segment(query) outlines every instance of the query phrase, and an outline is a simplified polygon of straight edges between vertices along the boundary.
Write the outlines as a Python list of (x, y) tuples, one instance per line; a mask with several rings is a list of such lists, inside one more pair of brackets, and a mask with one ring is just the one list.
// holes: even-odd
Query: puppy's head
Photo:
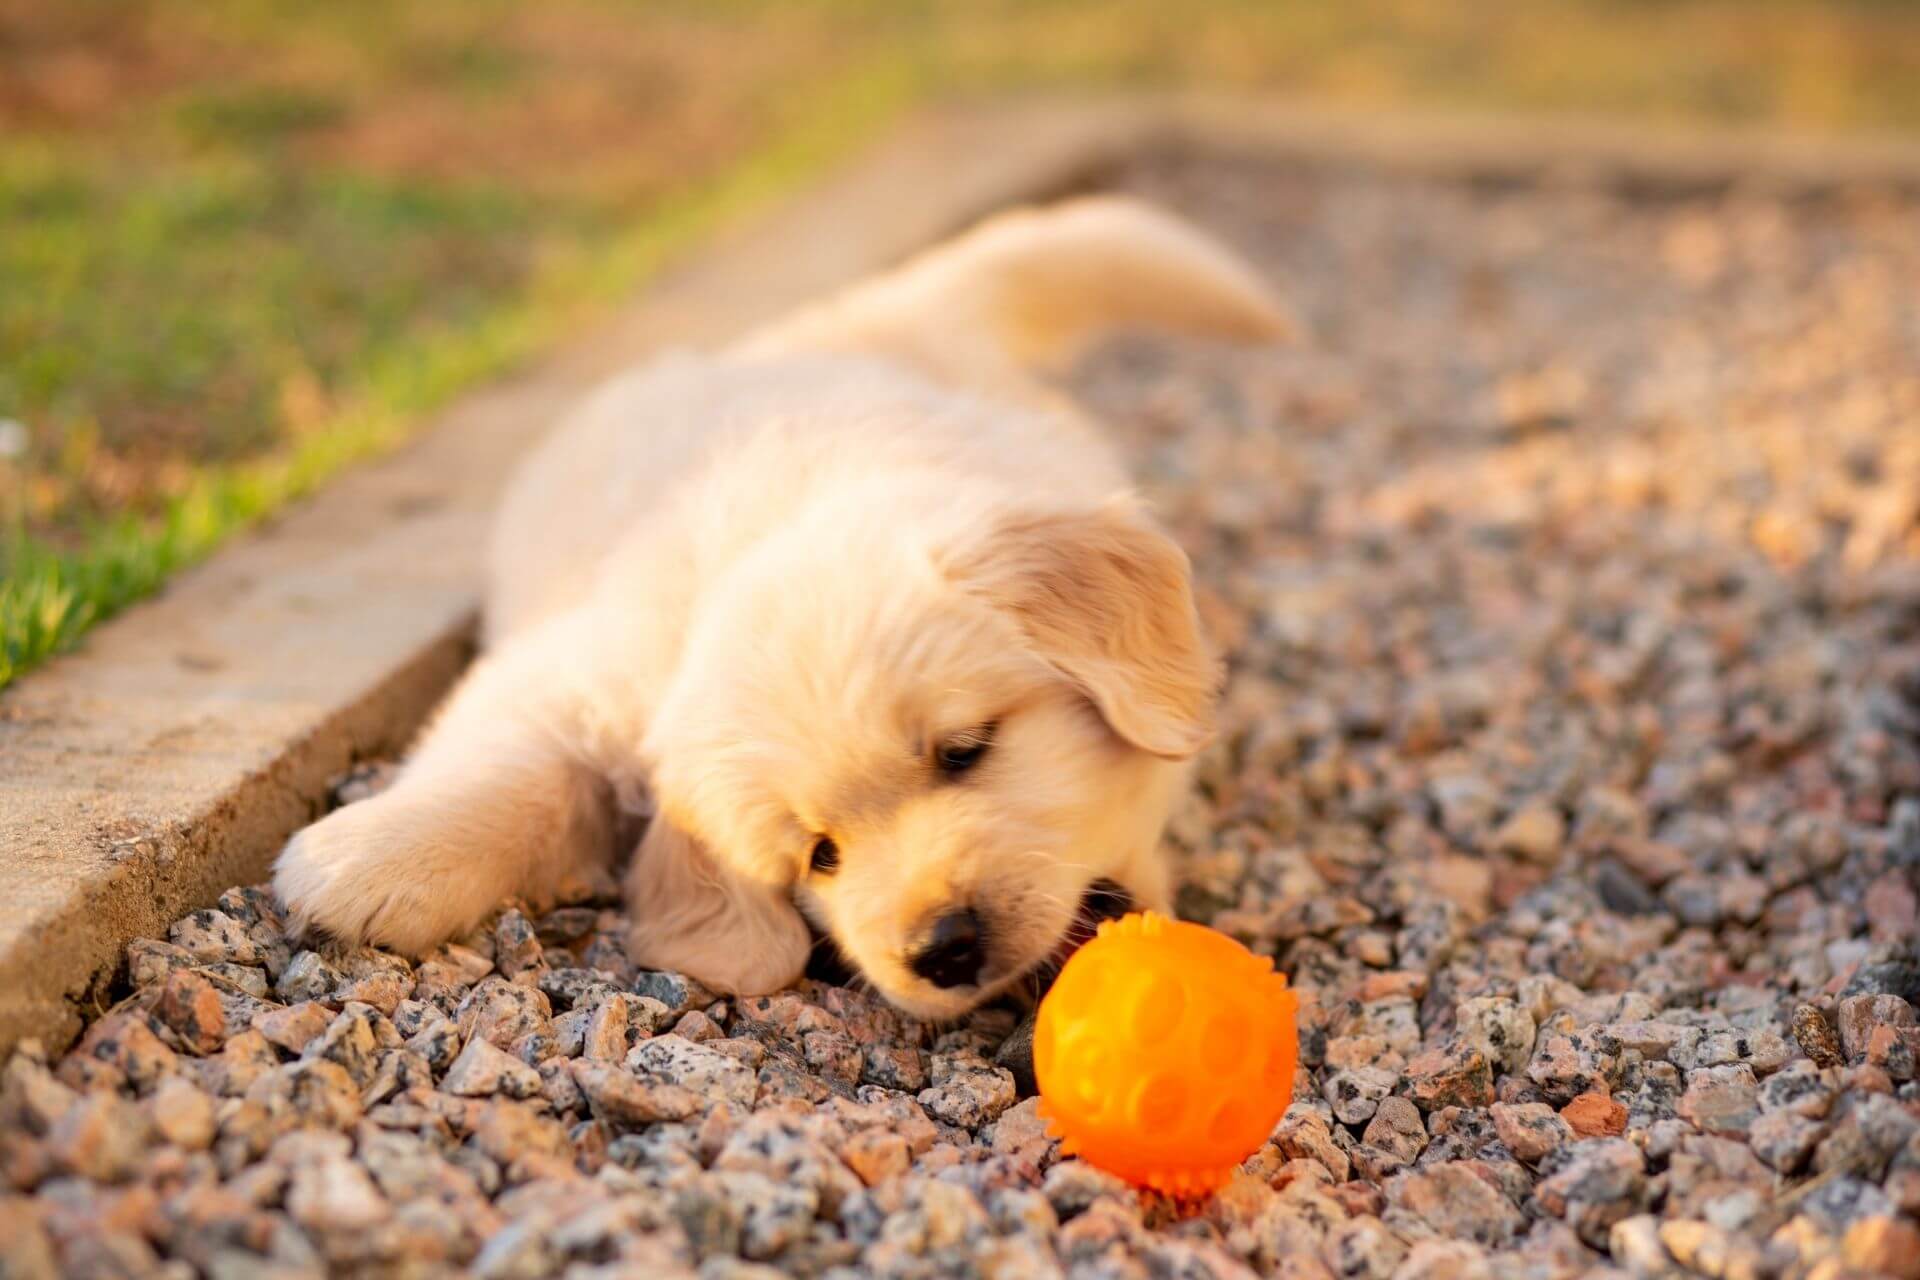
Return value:
[[(1114, 880), (1138, 899), (1163, 906), (1166, 889), (1153, 849), (1183, 771), (1172, 763), (1192, 755), (1210, 736), (1217, 671), (1199, 635), (1184, 554), (1129, 503), (1094, 510), (1007, 516), (935, 546), (861, 547), (856, 568), (823, 568), (854, 549), (784, 547), (731, 584), (688, 641), (689, 657), (648, 738), (661, 817), (692, 836), (719, 870), (795, 899), (888, 999), (923, 1017), (953, 1017), (1048, 961), (1072, 931), (1083, 897), (1098, 880)], [(764, 985), (790, 980), (804, 956), (783, 955)], [(707, 921), (709, 948), (740, 947)]]

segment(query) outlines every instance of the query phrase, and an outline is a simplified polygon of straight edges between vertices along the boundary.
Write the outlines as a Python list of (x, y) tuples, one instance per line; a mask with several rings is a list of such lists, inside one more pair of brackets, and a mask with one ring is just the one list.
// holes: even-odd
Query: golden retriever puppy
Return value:
[(1286, 331), (1281, 311), (1248, 269), (1187, 225), (1133, 201), (1095, 197), (1000, 217), (894, 271), (712, 354), (668, 355), (611, 382), (530, 456), (503, 503), (487, 586), (485, 652), (421, 739), (392, 788), (300, 831), (280, 854), (274, 883), (297, 925), (417, 953), (466, 930), (509, 894), (539, 902), (615, 856), (645, 818), (627, 877), (636, 961), (686, 972), (722, 992), (761, 994), (796, 980), (809, 956), (808, 916), (888, 999), (921, 1017), (953, 1017), (1047, 963), (1072, 935), (1084, 898), (1109, 881), (1139, 905), (1168, 910), (1173, 886), (1157, 840), (1192, 755), (1209, 739), (1217, 671), (1198, 628), (1185, 555), (1142, 511), (1108, 445), (1033, 376), (1106, 331), (1142, 325), (1262, 341)]

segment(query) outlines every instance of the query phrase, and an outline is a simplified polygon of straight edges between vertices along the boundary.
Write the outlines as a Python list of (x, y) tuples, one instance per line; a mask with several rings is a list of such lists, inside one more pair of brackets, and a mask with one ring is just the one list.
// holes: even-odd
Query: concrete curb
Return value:
[(1305, 108), (1279, 103), (1247, 104), (1202, 97), (1172, 100), (1140, 110), (1135, 132), (1149, 136), (1151, 148), (1283, 158), (1287, 161), (1394, 169), (1462, 180), (1540, 183), (1560, 182), (1605, 184), (1650, 196), (1700, 194), (1738, 184), (1815, 195), (1866, 184), (1903, 189), (1920, 188), (1920, 141), (1889, 137), (1836, 137), (1768, 132), (1658, 128), (1620, 120), (1564, 119), (1525, 122), (1493, 117), (1431, 117)]
[(163, 595), (93, 632), (84, 646), (0, 695), (0, 1054), (28, 1035), (62, 1048), (107, 996), (129, 939), (153, 935), (230, 884), (260, 880), (284, 837), (318, 811), (328, 781), (357, 759), (401, 749), (469, 658), (478, 564), (493, 498), (514, 457), (571, 402), (605, 374), (665, 345), (710, 342), (893, 261), (1000, 206), (1090, 187), (1125, 161), (1176, 151), (1249, 153), (1311, 163), (1368, 164), (1498, 180), (1595, 179), (1683, 191), (1748, 180), (1811, 190), (1862, 182), (1920, 185), (1920, 149), (1910, 144), (1709, 137), (1655, 140), (1615, 126), (1528, 127), (1349, 115), (1233, 103), (1161, 100), (1143, 103), (1053, 103), (933, 112), (910, 123), (845, 172), (664, 277), (594, 336), (455, 406), (409, 448), (354, 473), (174, 582)]

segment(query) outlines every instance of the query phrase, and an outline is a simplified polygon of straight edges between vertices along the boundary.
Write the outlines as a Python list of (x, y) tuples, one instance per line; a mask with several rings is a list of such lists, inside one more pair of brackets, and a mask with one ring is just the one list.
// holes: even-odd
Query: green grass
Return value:
[(1188, 86), (1266, 91), (1365, 106), (1557, 111), (1829, 129), (1920, 130), (1920, 12), (1871, 0), (1351, 0), (1223, 0), (1186, 7), (1150, 0), (815, 0), (542, 0), (345, 0), (321, 7), (288, 0), (0, 0), (0, 413), (27, 426), (26, 453), (0, 460), (0, 685), (77, 640), (87, 628), (351, 463), (392, 447), (448, 398), (561, 339), (710, 229), (810, 177), (909, 105), (937, 95), (1064, 87)]

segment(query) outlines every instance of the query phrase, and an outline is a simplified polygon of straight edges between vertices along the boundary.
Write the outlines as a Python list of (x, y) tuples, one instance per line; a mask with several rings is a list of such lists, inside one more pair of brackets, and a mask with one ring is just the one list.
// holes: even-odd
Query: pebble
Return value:
[(1582, 1138), (1619, 1136), (1627, 1130), (1628, 1109), (1607, 1095), (1600, 1093), (1586, 1093), (1576, 1097), (1560, 1109), (1560, 1117), (1575, 1136)]
[(1564, 1105), (1584, 1093), (1609, 1090), (1616, 1081), (1618, 1069), (1618, 1042), (1590, 1029), (1585, 1032), (1545, 1034), (1541, 1037), (1534, 1056), (1527, 1065), (1526, 1074), (1548, 1100)]
[(1418, 1054), (1406, 1063), (1403, 1073), (1407, 1095), (1421, 1107), (1429, 1111), (1448, 1106), (1485, 1106), (1495, 1100), (1493, 1073), (1488, 1060), (1481, 1051), (1467, 1044), (1455, 1042)]
[(1704, 1132), (1724, 1136), (1745, 1135), (1758, 1115), (1758, 1087), (1752, 1068), (1743, 1063), (1729, 1066), (1702, 1067), (1688, 1073), (1686, 1092), (1679, 1102), (1679, 1114)]
[(1388, 1186), (1388, 1200), (1394, 1209), (1436, 1233), (1489, 1246), (1504, 1245), (1513, 1239), (1525, 1225), (1524, 1215), (1493, 1183), (1462, 1163), (1447, 1163), (1397, 1177)]
[(1721, 1280), (1760, 1280), (1770, 1272), (1760, 1249), (1751, 1243), (1730, 1237), (1728, 1233), (1706, 1222), (1687, 1219), (1676, 1219), (1663, 1222), (1659, 1229), (1659, 1240), (1676, 1263), (1693, 1273)]
[(925, 1056), (919, 1049), (908, 1045), (868, 1044), (861, 1048), (861, 1082), (881, 1087), (916, 1093), (927, 1086), (927, 1070)]
[(541, 1091), (541, 1077), (538, 1071), (498, 1048), (489, 1040), (477, 1036), (471, 1039), (446, 1071), (442, 1086), (447, 1092), (464, 1097), (483, 1097), (498, 1094), (513, 1098), (531, 1098)]
[(699, 1113), (708, 1102), (701, 1093), (676, 1083), (637, 1076), (622, 1067), (581, 1058), (573, 1064), (572, 1077), (596, 1115), (617, 1128), (646, 1126), (663, 1120), (683, 1120)]
[(1899, 996), (1884, 994), (1859, 994), (1842, 999), (1838, 1008), (1837, 1023), (1842, 1049), (1849, 1061), (1858, 1062), (1865, 1059), (1873, 1035), (1883, 1028), (1892, 1029), (1916, 1026), (1914, 1007)]
[(286, 1195), (286, 1208), (295, 1221), (310, 1230), (322, 1233), (364, 1230), (386, 1221), (392, 1209), (366, 1172), (343, 1154), (302, 1161), (294, 1165)]
[(382, 971), (348, 979), (335, 988), (332, 994), (333, 1003), (363, 1003), (389, 1017), (401, 1001), (409, 996), (415, 985), (410, 975), (388, 971)]
[(333, 993), (344, 982), (340, 973), (319, 954), (312, 951), (302, 951), (294, 956), (282, 971), (275, 987), (276, 993), (289, 1004), (305, 1001), (331, 1001)]
[(1896, 1277), (1900, 1280), (1920, 1280), (1920, 1229), (1911, 1222), (1887, 1216), (1873, 1216), (1856, 1221), (1847, 1229), (1842, 1241), (1842, 1254), (1848, 1265), (1873, 1274)]
[(189, 1151), (205, 1150), (211, 1143), (216, 1131), (216, 1112), (214, 1100), (185, 1077), (170, 1077), (159, 1084), (146, 1102), (146, 1110), (154, 1131), (163, 1141)]
[(1518, 1160), (1535, 1165), (1574, 1136), (1570, 1124), (1545, 1103), (1496, 1103), (1489, 1110), (1498, 1138)]
[(453, 1014), (463, 1040), (484, 1039), (499, 1048), (508, 1049), (525, 1036), (551, 1032), (551, 1005), (547, 996), (537, 988), (514, 984), (496, 975), (482, 979), (456, 1007)]
[(449, 1019), (443, 1017), (427, 1023), (412, 1033), (404, 1043), (407, 1049), (419, 1055), (436, 1072), (445, 1072), (457, 1058), (463, 1047), (457, 1026)]
[(497, 916), (493, 930), (493, 965), (500, 973), (511, 981), (529, 973), (536, 976), (545, 966), (544, 951), (533, 924), (519, 907), (509, 907)]
[(308, 1042), (301, 1052), (302, 1060), (324, 1060), (340, 1065), (358, 1088), (364, 1088), (371, 1083), (376, 1073), (381, 1049), (398, 1043), (397, 1031), (383, 1020), (376, 1026), (377, 1013), (370, 1006), (355, 1003), (347, 1005), (331, 1019), (321, 1034)]
[(1351, 1159), (1347, 1149), (1334, 1138), (1327, 1119), (1322, 1113), (1305, 1108), (1296, 1103), (1284, 1116), (1274, 1132), (1272, 1140), (1278, 1152), (1291, 1159), (1316, 1161), (1333, 1182), (1345, 1182), (1351, 1171)]
[(1407, 1256), (1408, 1244), (1377, 1218), (1368, 1216), (1349, 1219), (1331, 1228), (1321, 1249), (1321, 1259), (1334, 1276), (1352, 1280), (1390, 1280)]
[(168, 941), (203, 963), (222, 962), (247, 966), (258, 964), (263, 958), (259, 947), (243, 924), (217, 908), (194, 911), (173, 924), (169, 930)]
[(753, 1067), (719, 1046), (734, 1043), (725, 1041), (697, 1043), (669, 1033), (637, 1042), (626, 1056), (627, 1067), (660, 1083), (689, 1092), (706, 1100), (707, 1105), (723, 1102), (744, 1108), (752, 1105), (759, 1089)]
[(1762, 1112), (1752, 1123), (1748, 1131), (1748, 1141), (1756, 1156), (1779, 1173), (1790, 1175), (1795, 1173), (1803, 1166), (1826, 1131), (1825, 1126), (1820, 1122), (1789, 1111)]
[(77, 1099), (75, 1091), (64, 1084), (24, 1046), (9, 1058), (0, 1072), (0, 1127), (22, 1129), (43, 1135)]
[(1804, 1053), (1818, 1066), (1829, 1067), (1842, 1065), (1846, 1060), (1846, 1055), (1836, 1031), (1824, 1012), (1814, 1004), (1802, 1004), (1795, 1009), (1792, 1018), (1792, 1029), (1796, 1041)]
[(1392, 1151), (1410, 1163), (1426, 1145), (1428, 1137), (1421, 1112), (1405, 1097), (1393, 1096), (1383, 1101), (1363, 1134), (1363, 1141)]
[[(175, 1051), (163, 1043), (148, 1020), (133, 1009), (124, 1006), (102, 1018), (85, 1032), (76, 1051), (61, 1062), (61, 1071), (75, 1069), (76, 1079), (68, 1082), (78, 1087), (117, 1086), (122, 1080), (137, 1092), (147, 1092), (166, 1076), (180, 1069)], [(81, 1069), (103, 1063), (118, 1074), (80, 1080)]]
[(1456, 1034), (1462, 1042), (1476, 1049), (1502, 1073), (1511, 1074), (1522, 1070), (1532, 1055), (1536, 1030), (1534, 1017), (1516, 1001), (1509, 997), (1473, 997), (1460, 1002), (1455, 1009)]
[(77, 1096), (47, 1131), (46, 1148), (55, 1169), (102, 1183), (115, 1183), (130, 1177), (142, 1162), (151, 1129), (150, 1121), (139, 1107), (110, 1093), (90, 1092)]
[(1565, 1149), (1565, 1157), (1534, 1187), (1533, 1200), (1544, 1213), (1566, 1221), (1589, 1246), (1604, 1249), (1612, 1225), (1642, 1208), (1648, 1192), (1641, 1152), (1624, 1138), (1606, 1138), (1572, 1144)]
[(1555, 806), (1544, 802), (1532, 802), (1517, 810), (1505, 820), (1494, 834), (1493, 842), (1496, 849), (1533, 863), (1550, 866), (1559, 859), (1566, 831), (1564, 818)]
[(693, 979), (678, 973), (655, 971), (642, 971), (633, 977), (630, 988), (634, 993), (660, 1002), (670, 1015), (678, 1015), (692, 1007), (712, 1004), (713, 994)]
[(299, 1054), (306, 1048), (307, 1044), (326, 1030), (333, 1018), (332, 1011), (317, 1001), (305, 1000), (291, 1005), (264, 1010), (254, 1017), (251, 1026), (270, 1043), (290, 1053)]
[(995, 1120), (1018, 1100), (1012, 1074), (1004, 1068), (962, 1057), (935, 1054), (932, 1067), (932, 1086), (917, 1094), (920, 1103), (935, 1119), (962, 1129), (975, 1130)]
[[(1920, 1004), (1920, 959), (1913, 958), (1910, 951), (1907, 958), (1874, 961), (1860, 964), (1840, 992), (1841, 998), (1864, 994), (1883, 994), (1897, 996), (1912, 1004)], [(1915, 825), (1920, 826), (1920, 797), (1908, 797), (1902, 802), (1913, 806), (1916, 813)], [(1915, 864), (1910, 860), (1907, 866), (1911, 867)]]
[(1321, 1085), (1321, 1093), (1331, 1107), (1335, 1118), (1346, 1125), (1360, 1125), (1371, 1119), (1382, 1100), (1390, 1094), (1400, 1080), (1397, 1072), (1375, 1067), (1362, 1066), (1346, 1068), (1328, 1073)]
[(264, 1072), (246, 1089), (246, 1100), (260, 1105), (270, 1115), (283, 1114), (300, 1124), (342, 1130), (358, 1119), (363, 1111), (359, 1089), (350, 1073), (336, 1062), (324, 1059), (305, 1059)]
[(896, 1133), (875, 1129), (853, 1135), (845, 1143), (841, 1155), (849, 1167), (868, 1186), (878, 1186), (906, 1172), (911, 1165), (912, 1152), (905, 1138)]
[(709, 1175), (723, 1201), (740, 1224), (739, 1253), (750, 1259), (770, 1259), (806, 1235), (819, 1208), (817, 1197), (804, 1187), (783, 1184), (762, 1174), (748, 1171), (721, 1171)]
[(1883, 1025), (1870, 1032), (1865, 1056), (1865, 1065), (1884, 1071), (1892, 1081), (1905, 1082), (1920, 1076), (1920, 1027)]
[(1625, 1266), (1631, 1274), (1641, 1277), (1663, 1277), (1672, 1273), (1673, 1260), (1660, 1238), (1661, 1221), (1655, 1214), (1632, 1214), (1617, 1221), (1608, 1230), (1607, 1251), (1613, 1260)]

